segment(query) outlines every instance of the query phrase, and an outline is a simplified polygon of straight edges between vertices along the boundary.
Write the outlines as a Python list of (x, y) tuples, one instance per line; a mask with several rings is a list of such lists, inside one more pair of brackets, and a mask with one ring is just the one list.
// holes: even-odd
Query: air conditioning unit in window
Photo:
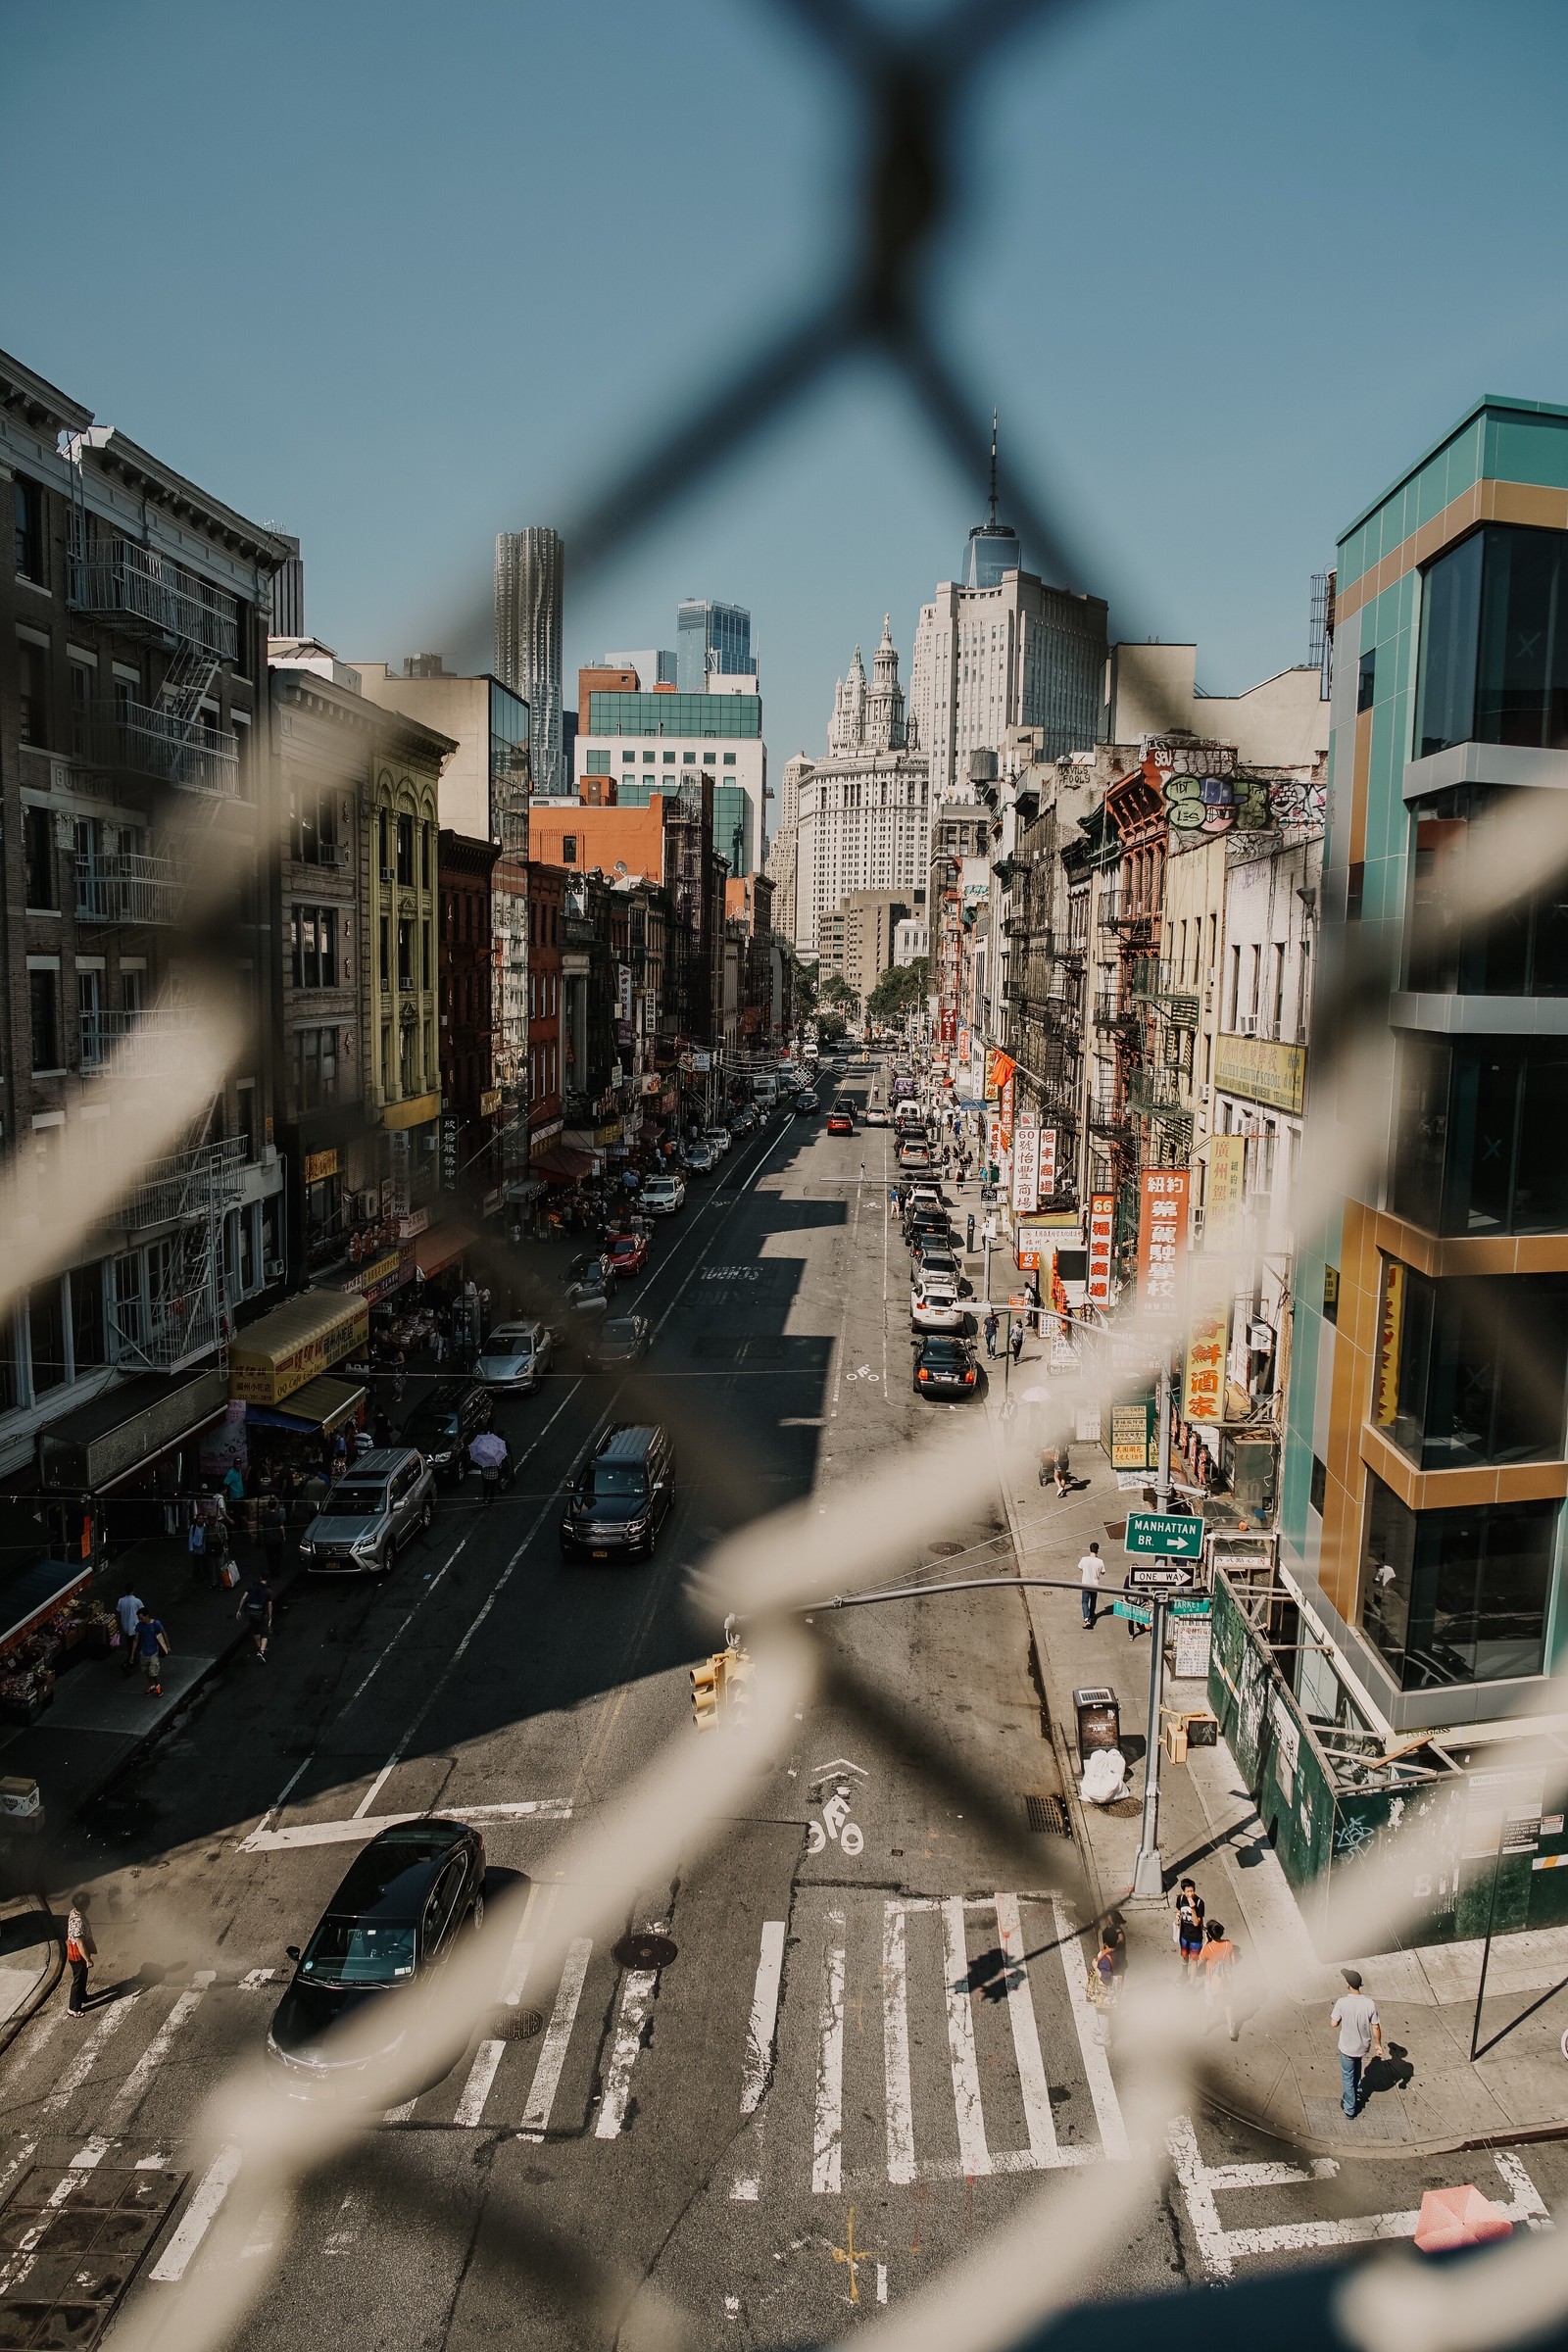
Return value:
[(1256, 1015), (1239, 1016), (1236, 1026), (1238, 1034), (1245, 1036), (1256, 1036), (1258, 1024)]
[(280, 1281), (285, 1277), (285, 1262), (279, 1258), (266, 1258), (264, 1262), (264, 1277), (269, 1284)]

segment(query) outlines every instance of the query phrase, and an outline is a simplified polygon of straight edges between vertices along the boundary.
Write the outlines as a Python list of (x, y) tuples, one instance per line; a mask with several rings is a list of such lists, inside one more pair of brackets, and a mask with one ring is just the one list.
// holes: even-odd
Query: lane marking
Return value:
[(962, 1898), (954, 1897), (942, 1903), (946, 1981), (946, 2007), (960, 2167), (965, 2176), (989, 2175), (994, 2168), (986, 2140), (981, 2099), (965, 1934), (965, 1908)]
[[(833, 1943), (825, 1951), (813, 2130), (812, 2189), (814, 2193), (840, 2194), (842, 2172), (846, 1950), (842, 1943)], [(827, 1919), (831, 1928), (843, 1930), (844, 1913), (830, 1910)]]
[(1059, 1898), (1051, 1898), (1060, 1955), (1087, 2081), (1101, 2134), (1102, 2154), (1109, 2160), (1129, 2160), (1130, 2150), (1126, 2131), (1109, 2067), (1106, 2049), (1098, 2038), (1096, 2014), (1090, 2008), (1084, 1988), (1081, 1955), (1077, 1936), (1071, 1929)]
[[(572, 1818), (572, 1804), (559, 1797), (483, 1805), (450, 1806), (370, 1816), (358, 1814), (343, 1820), (304, 1823), (279, 1830), (252, 1832), (236, 1850), (247, 1853), (279, 1851), (370, 1838), (388, 1828), (428, 1818), (458, 1819), (470, 1822), (566, 1821)], [(261, 1972), (251, 1972), (260, 1983)]]
[(906, 1910), (903, 1904), (889, 1901), (885, 1906), (883, 1956), (883, 2022), (887, 2131), (887, 2176), (891, 2184), (908, 2184), (916, 2179), (907, 2004)]
[(92, 2071), (103, 2048), (119, 2031), (141, 1996), (139, 1988), (123, 1995), (105, 2014), (93, 2029), (87, 2040), (62, 2075), (55, 2088), (43, 2103), (42, 2112), (47, 2115), (58, 2114), (68, 2106), (72, 2098)]
[(1054, 2166), (1059, 2156), (1048, 2081), (1030, 1988), (1018, 1897), (999, 1892), (995, 1899), (1000, 1941), (1004, 1959), (1004, 1982), (1028, 2135), (1030, 2156), (1043, 2170)]
[(241, 2168), (241, 2149), (234, 2143), (226, 2143), (217, 2154), (193, 2195), (178, 2227), (149, 2277), (156, 2282), (171, 2283), (181, 2279), (222, 2204)]
[(542, 2043), (538, 2062), (522, 2117), (521, 2138), (538, 2141), (545, 2137), (560, 2082), (592, 1950), (592, 1940), (585, 1937), (570, 1941), (551, 2020)]
[[(453, 2119), (458, 2126), (471, 2129), (478, 2127), (506, 2046), (504, 2038), (490, 2035), (479, 2043)], [(510, 1954), (504, 2001), (511, 2008), (518, 2005), (537, 1947), (530, 1917), (537, 1888), (531, 1885)], [(552, 1886), (548, 1893), (552, 1900), (557, 1890)]]
[(629, 1970), (624, 1977), (619, 2017), (606, 2078), (600, 2111), (595, 2127), (595, 2136), (604, 2140), (620, 2135), (630, 2098), (632, 2071), (642, 2041), (644, 2029), (651, 2014), (658, 1982), (656, 1970)]
[(104, 2129), (110, 2138), (125, 2127), (183, 2027), (198, 2008), (217, 1974), (211, 1969), (195, 1972), (191, 1986), (179, 1996), (162, 2027), (158, 2030), (113, 2100)]
[(760, 2106), (771, 2073), (785, 1941), (786, 1922), (765, 1920), (762, 1926), (743, 2076), (741, 2098), (741, 2114), (752, 2115)]

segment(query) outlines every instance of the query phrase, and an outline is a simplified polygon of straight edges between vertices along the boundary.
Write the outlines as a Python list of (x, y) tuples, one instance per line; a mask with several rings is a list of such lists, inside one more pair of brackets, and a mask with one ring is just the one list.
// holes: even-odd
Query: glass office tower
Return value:
[(757, 662), (751, 649), (751, 615), (747, 609), (702, 600), (684, 600), (677, 609), (676, 688), (683, 693), (703, 693), (708, 677), (714, 672), (724, 675), (757, 675)]

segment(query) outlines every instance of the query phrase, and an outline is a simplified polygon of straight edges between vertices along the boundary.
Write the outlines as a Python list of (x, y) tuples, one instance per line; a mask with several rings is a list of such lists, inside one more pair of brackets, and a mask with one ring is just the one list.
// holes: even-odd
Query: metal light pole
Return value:
[[(1151, 1592), (1151, 1657), (1149, 1686), (1145, 1789), (1140, 1844), (1135, 1863), (1132, 1889), (1133, 1896), (1163, 1900), (1163, 1868), (1158, 1839), (1160, 1742), (1160, 1708), (1162, 1703), (1164, 1601), (1157, 1589)], [(1157, 1382), (1158, 1438), (1157, 1507), (1161, 1515), (1169, 1513), (1171, 1495), (1172, 1398), (1168, 1346), (1162, 1343)]]

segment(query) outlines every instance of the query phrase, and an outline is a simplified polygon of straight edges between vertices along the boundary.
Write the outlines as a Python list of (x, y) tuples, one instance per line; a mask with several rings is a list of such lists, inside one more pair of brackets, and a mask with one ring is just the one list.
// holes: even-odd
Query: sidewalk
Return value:
[[(1194, 1877), (1211, 1919), (1223, 1921), (1239, 1947), (1236, 2043), (1211, 2035), (1204, 2096), (1242, 2122), (1333, 2158), (1439, 2152), (1473, 2145), (1568, 2134), (1568, 2074), (1559, 2040), (1568, 2025), (1568, 1989), (1509, 2032), (1510, 2021), (1568, 1979), (1568, 1930), (1498, 1937), (1493, 1946), (1478, 2063), (1468, 2061), (1482, 1946), (1474, 1941), (1360, 1957), (1356, 1963), (1381, 2013), (1387, 2058), (1367, 2067), (1365, 2107), (1352, 2123), (1340, 2108), (1338, 2052), (1328, 2011), (1344, 1985), (1338, 1966), (1319, 1960), (1229, 1748), (1192, 1749), (1185, 1767), (1162, 1759), (1159, 1841), (1169, 1889), (1183, 1873)], [(1170, 1906), (1127, 1899), (1140, 1838), (1150, 1653), (1148, 1636), (1131, 1640), (1126, 1621), (1106, 1615), (1086, 1632), (1077, 1592), (1027, 1592), (1025, 1597), (1076, 1838), (1102, 1906), (1123, 1908), (1133, 1971), (1176, 1971)], [(1097, 1539), (1108, 1565), (1101, 1605), (1108, 1611), (1124, 1571), (1121, 1541), (1107, 1532), (1139, 1498), (1121, 1493), (1099, 1446), (1074, 1446), (1073, 1472), (1090, 1486), (1064, 1499), (1035, 1485), (1028, 1463), (1005, 1469), (999, 1442), (999, 1473), (1020, 1571), (1075, 1579), (1077, 1557)], [(1073, 1689), (1107, 1684), (1118, 1695), (1132, 1794), (1108, 1812), (1079, 1801)], [(1032, 1342), (1012, 1383), (1043, 1388), (1048, 1378)], [(1206, 1704), (1202, 1686), (1166, 1681), (1166, 1704)], [(989, 1408), (1000, 1442), (1001, 1382)], [(1267, 1992), (1270, 1984), (1292, 1985), (1293, 1997)]]

